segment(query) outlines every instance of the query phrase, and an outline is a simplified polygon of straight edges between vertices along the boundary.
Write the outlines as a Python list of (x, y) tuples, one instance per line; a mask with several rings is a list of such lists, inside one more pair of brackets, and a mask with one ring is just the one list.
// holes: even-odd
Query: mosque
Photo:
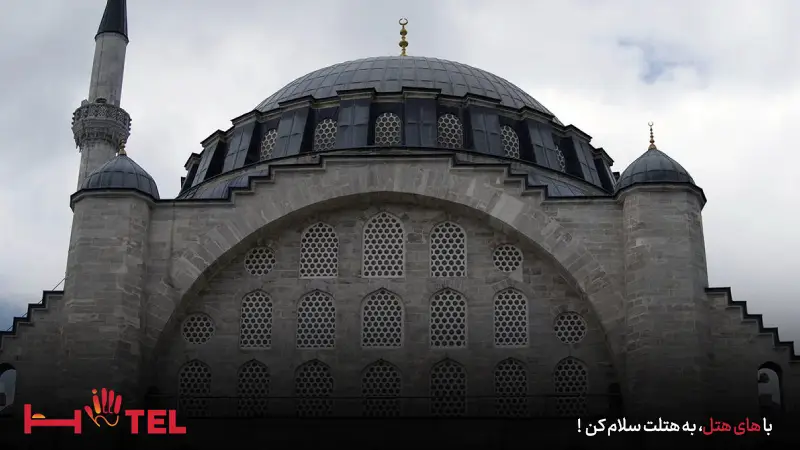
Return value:
[(652, 130), (642, 136), (642, 155), (619, 174), (606, 150), (593, 145), (587, 132), (563, 122), (529, 94), (497, 75), (457, 62), (406, 54), (406, 20), (401, 20), (401, 55), (353, 60), (320, 69), (296, 79), (205, 139), (200, 152), (188, 155), (178, 197), (162, 199), (155, 180), (135, 160), (136, 148), (125, 148), (132, 124), (121, 98), (128, 33), (126, 0), (108, 0), (97, 35), (88, 98), (73, 112), (72, 129), (81, 155), (77, 189), (69, 200), (74, 215), (63, 291), (48, 291), (0, 337), (0, 380), (17, 378), (0, 389), (0, 416), (21, 417), (25, 403), (58, 410), (88, 403), (92, 388), (107, 387), (123, 394), (126, 406), (175, 408), (186, 421), (206, 417), (514, 417), (565, 418), (685, 414), (702, 417), (734, 411), (777, 418), (800, 408), (800, 371), (792, 344), (783, 341), (726, 288), (709, 287), (701, 215), (707, 197), (687, 171), (657, 146)]

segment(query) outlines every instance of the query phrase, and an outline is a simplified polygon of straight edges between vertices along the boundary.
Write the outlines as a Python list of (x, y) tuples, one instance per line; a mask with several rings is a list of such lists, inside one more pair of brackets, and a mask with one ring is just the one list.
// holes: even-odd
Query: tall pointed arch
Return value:
[(467, 374), (466, 370), (462, 365), (455, 361), (450, 359), (445, 359), (432, 367), (430, 374), (430, 388), (431, 404), (430, 402), (431, 414), (438, 416), (461, 416), (466, 414), (467, 408)]
[(430, 237), (430, 271), (431, 277), (443, 278), (460, 277), (467, 277), (467, 236), (465, 230), (459, 225), (451, 221), (447, 221), (437, 225), (432, 229)]
[(195, 359), (186, 363), (180, 368), (178, 378), (179, 410), (184, 413), (188, 417), (204, 417), (209, 415), (209, 397), (211, 394), (211, 371), (208, 365), (199, 360)]
[(400, 396), (402, 391), (402, 378), (399, 370), (394, 365), (383, 360), (379, 360), (366, 367), (362, 374), (363, 415), (368, 416), (399, 416), (401, 412)]
[(299, 267), (299, 278), (334, 278), (338, 276), (339, 252), (339, 240), (335, 230), (332, 226), (322, 222), (319, 222), (310, 226), (304, 230), (301, 239), (301, 251)]
[(295, 373), (295, 394), (298, 399), (297, 408), (298, 415), (303, 416), (330, 416), (333, 412), (333, 399), (329, 397), (333, 396), (334, 386), (334, 380), (329, 366), (318, 360), (311, 360), (298, 367)]
[(401, 278), (405, 276), (405, 242), (406, 238), (403, 223), (399, 218), (387, 212), (380, 212), (366, 222), (363, 233), (363, 260), (362, 273), (365, 278)]
[(361, 342), (362, 348), (397, 348), (403, 346), (404, 334), (404, 307), (399, 296), (385, 289), (381, 289), (366, 296), (362, 303), (361, 316)]

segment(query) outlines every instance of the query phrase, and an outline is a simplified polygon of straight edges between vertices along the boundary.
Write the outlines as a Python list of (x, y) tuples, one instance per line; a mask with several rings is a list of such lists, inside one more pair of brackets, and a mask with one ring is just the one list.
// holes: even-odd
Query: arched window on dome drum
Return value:
[(376, 146), (396, 146), (401, 144), (402, 126), (401, 121), (398, 115), (391, 113), (383, 113), (376, 118), (375, 123), (375, 137), (374, 142)]
[(520, 158), (520, 141), (516, 132), (509, 126), (505, 125), (501, 127), (501, 137), (502, 145), (504, 150), (505, 156), (513, 158)]
[(313, 151), (316, 152), (331, 150), (335, 147), (337, 130), (337, 122), (334, 120), (329, 118), (323, 120), (316, 125), (313, 142)]
[(458, 149), (463, 148), (463, 126), (459, 118), (452, 114), (447, 113), (440, 116), (437, 123), (437, 142), (438, 146), (443, 148)]
[(0, 363), (0, 415), (3, 415), (3, 410), (9, 408), (14, 404), (17, 376), (17, 372), (11, 364), (7, 363)]
[(770, 417), (780, 413), (784, 411), (782, 391), (782, 371), (780, 366), (772, 362), (766, 362), (759, 367), (758, 372), (758, 387), (759, 405), (763, 416)]
[(277, 135), (277, 129), (271, 129), (265, 133), (260, 145), (260, 160), (264, 160), (272, 158), (272, 153), (276, 143)]

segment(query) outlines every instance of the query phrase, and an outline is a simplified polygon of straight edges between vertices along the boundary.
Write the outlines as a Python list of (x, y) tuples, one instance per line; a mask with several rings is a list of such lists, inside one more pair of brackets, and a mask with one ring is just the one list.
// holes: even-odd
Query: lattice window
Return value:
[(467, 406), (466, 400), (467, 392), (467, 375), (465, 369), (459, 364), (449, 359), (439, 363), (432, 368), (430, 375), (431, 403), (431, 414), (438, 416), (459, 416), (465, 414)]
[(399, 397), (401, 393), (402, 380), (399, 371), (392, 365), (384, 361), (378, 361), (368, 366), (364, 372), (362, 378), (362, 396), (365, 397), (363, 405), (363, 412), (365, 416), (399, 416), (401, 411)]
[(560, 416), (569, 417), (576, 417), (585, 416), (587, 408), (586, 399), (585, 395), (588, 387), (588, 372), (584, 363), (574, 358), (568, 357), (559, 362), (554, 373), (554, 381), (556, 394), (572, 394), (572, 396), (556, 397), (556, 414)]
[(338, 262), (339, 242), (338, 237), (333, 227), (324, 223), (316, 223), (305, 230), (301, 239), (301, 252), (299, 273), (301, 278), (334, 278), (338, 276)]
[(505, 244), (496, 248), (493, 253), (493, 261), (495, 266), (499, 271), (507, 273), (512, 273), (521, 267), (523, 260), (523, 254), (515, 245)]
[(269, 296), (261, 290), (257, 290), (244, 296), (241, 309), (240, 338), (240, 347), (244, 349), (255, 348), (269, 348), (271, 345), (271, 338), (273, 318), (273, 303)]
[(576, 312), (566, 312), (558, 315), (554, 323), (554, 330), (557, 336), (563, 343), (570, 344), (575, 344), (580, 342), (586, 336), (587, 330), (587, 324), (584, 318)]
[(402, 303), (399, 297), (384, 289), (382, 289), (369, 295), (362, 304), (362, 347), (369, 348), (393, 348), (402, 346), (403, 338), (403, 327), (404, 311)]
[(313, 146), (313, 151), (316, 152), (330, 150), (334, 148), (336, 142), (337, 122), (329, 118), (323, 120), (317, 124), (314, 135)]
[(445, 222), (438, 225), (432, 230), (430, 240), (430, 255), (431, 277), (465, 277), (467, 273), (466, 271), (467, 259), (467, 249), (466, 234), (462, 227), (452, 222)]
[(274, 267), (276, 263), (275, 253), (269, 247), (255, 247), (246, 254), (244, 262), (245, 269), (252, 275), (257, 276), (267, 275)]
[(501, 126), (501, 136), (503, 148), (506, 156), (514, 158), (520, 158), (520, 143), (519, 138), (516, 132), (509, 126)]
[(315, 360), (306, 363), (298, 368), (295, 377), (295, 393), (298, 398), (297, 411), (298, 415), (305, 416), (327, 416), (332, 414), (333, 410), (333, 399), (330, 398), (333, 393), (334, 386), (334, 382), (329, 366), (319, 361)]
[(455, 149), (461, 149), (463, 146), (463, 127), (461, 122), (455, 115), (447, 113), (439, 117), (438, 122), (437, 140), (439, 147)]
[(272, 129), (267, 131), (263, 138), (261, 142), (260, 149), (260, 159), (265, 160), (271, 158), (276, 143), (277, 135), (277, 129)]
[(402, 222), (394, 216), (382, 211), (370, 219), (364, 228), (363, 241), (363, 276), (377, 278), (399, 278), (404, 276), (405, 256), (405, 234)]
[(209, 341), (215, 333), (215, 327), (213, 321), (208, 315), (200, 313), (196, 313), (187, 317), (182, 324), (182, 335), (187, 343), (195, 345), (203, 344)]
[(335, 347), (336, 322), (336, 314), (333, 296), (319, 291), (313, 291), (302, 298), (298, 305), (297, 314), (297, 348), (304, 349), (329, 349)]
[(383, 113), (376, 118), (375, 125), (375, 146), (392, 146), (401, 144), (401, 122), (398, 115), (391, 113)]
[(467, 305), (465, 297), (461, 294), (450, 289), (446, 289), (435, 294), (431, 301), (430, 324), (430, 331), (431, 347), (438, 348), (467, 347)]
[(519, 291), (512, 289), (508, 289), (498, 293), (495, 297), (494, 302), (494, 326), (495, 346), (500, 347), (519, 347), (528, 345), (528, 307), (526, 297)]
[(509, 359), (501, 362), (495, 367), (494, 378), (497, 414), (501, 416), (522, 417), (528, 416), (529, 412), (527, 395), (528, 393), (528, 382), (526, 368), (520, 361)]
[(238, 375), (237, 389), (238, 403), (238, 415), (246, 417), (263, 416), (267, 414), (268, 398), (270, 391), (270, 375), (267, 366), (255, 360), (251, 360), (240, 367)]
[(179, 382), (178, 390), (179, 396), (179, 408), (182, 413), (189, 417), (202, 417), (208, 415), (209, 397), (211, 393), (211, 375), (210, 368), (205, 364), (197, 360), (192, 360), (184, 365), (180, 370), (178, 378)]
[(556, 154), (558, 163), (560, 168), (562, 172), (566, 170), (566, 162), (565, 157), (562, 151), (561, 151), (557, 146), (555, 150)]

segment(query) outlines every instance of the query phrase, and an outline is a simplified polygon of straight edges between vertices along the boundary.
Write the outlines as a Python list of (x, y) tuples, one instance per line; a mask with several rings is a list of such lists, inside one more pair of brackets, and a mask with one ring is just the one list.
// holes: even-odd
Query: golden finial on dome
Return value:
[(398, 43), (401, 48), (401, 56), (406, 56), (406, 50), (408, 43), (406, 40), (407, 31), (405, 27), (408, 23), (408, 20), (405, 18), (401, 18), (398, 23), (401, 25), (401, 29), (400, 33), (401, 37), (401, 41)]
[(125, 147), (126, 143), (123, 139), (120, 143), (118, 152), (118, 156), (122, 155), (126, 155)]
[(648, 123), (648, 125), (650, 129), (650, 144), (648, 148), (648, 150), (657, 150), (654, 139), (653, 128), (654, 123), (652, 121)]

